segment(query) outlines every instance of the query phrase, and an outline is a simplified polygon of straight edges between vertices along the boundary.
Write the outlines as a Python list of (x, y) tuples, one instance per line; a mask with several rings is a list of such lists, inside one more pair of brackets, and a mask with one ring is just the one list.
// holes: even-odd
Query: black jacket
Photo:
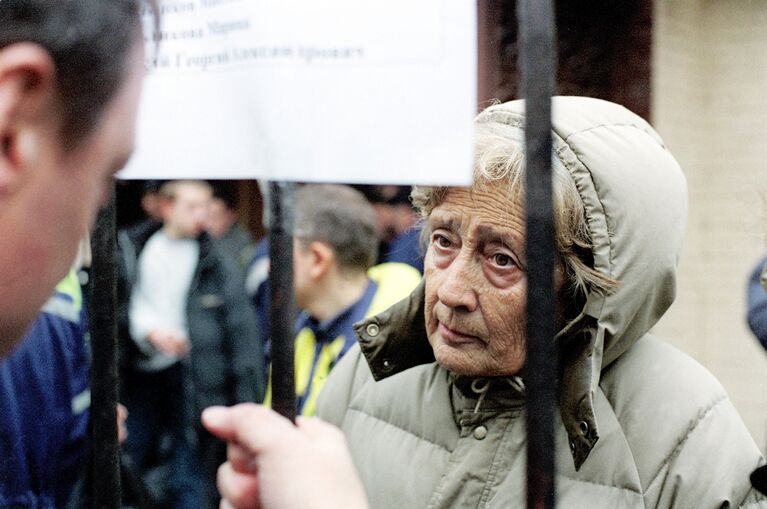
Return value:
[[(227, 405), (248, 401), (262, 402), (265, 388), (265, 375), (262, 365), (261, 343), (258, 333), (254, 312), (245, 293), (243, 282), (231, 261), (217, 250), (207, 233), (199, 237), (199, 259), (190, 288), (186, 307), (191, 346), (186, 382), (187, 407), (193, 410), (194, 428), (198, 427), (200, 411), (211, 405)], [(121, 367), (123, 373), (136, 372), (135, 361), (144, 355), (130, 338), (128, 313), (131, 290), (138, 276), (138, 258), (148, 239), (163, 226), (160, 222), (143, 222), (118, 233), (118, 330), (121, 347)]]

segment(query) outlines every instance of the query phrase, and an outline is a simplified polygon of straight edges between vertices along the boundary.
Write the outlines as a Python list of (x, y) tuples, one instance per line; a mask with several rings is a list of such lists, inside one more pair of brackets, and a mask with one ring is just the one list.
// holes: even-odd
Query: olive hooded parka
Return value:
[[(558, 97), (553, 99), (553, 163), (563, 165), (573, 178), (584, 203), (592, 240), (595, 268), (621, 283), (609, 296), (591, 292), (580, 315), (557, 335), (562, 365), (559, 393), (560, 418), (555, 422), (558, 508), (674, 508), (767, 507), (767, 501), (751, 488), (748, 475), (764, 460), (722, 387), (699, 363), (648, 334), (675, 298), (676, 267), (685, 226), (687, 206), (686, 182), (678, 165), (657, 134), (644, 120), (618, 105), (590, 98)], [(344, 429), (372, 508), (525, 508), (526, 444), (524, 383), (519, 377), (473, 378), (452, 374), (436, 363), (424, 329), (423, 284), (408, 299), (357, 326), (361, 349), (354, 348), (333, 372), (319, 401), (318, 415)], [(503, 123), (523, 140), (524, 102), (516, 101), (491, 107), (478, 116), (477, 122)]]

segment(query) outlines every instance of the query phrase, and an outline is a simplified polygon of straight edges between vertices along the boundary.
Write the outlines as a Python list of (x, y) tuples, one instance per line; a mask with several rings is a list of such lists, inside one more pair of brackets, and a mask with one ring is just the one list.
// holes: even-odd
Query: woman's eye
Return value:
[(444, 248), (448, 248), (451, 246), (451, 242), (448, 238), (444, 236), (439, 234), (435, 234), (433, 240), (434, 243), (439, 247)]
[(507, 267), (513, 265), (514, 261), (511, 256), (503, 253), (497, 253), (491, 256), (492, 260), (497, 266), (502, 267)]

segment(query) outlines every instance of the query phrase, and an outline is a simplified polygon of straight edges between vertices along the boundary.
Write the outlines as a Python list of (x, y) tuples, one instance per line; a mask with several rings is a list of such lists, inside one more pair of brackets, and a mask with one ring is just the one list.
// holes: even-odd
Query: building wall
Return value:
[[(650, 115), (650, 92), (652, 21), (652, 0), (590, 0), (586, 2), (574, 2), (570, 0), (556, 0), (555, 7), (557, 39), (556, 94), (561, 95), (576, 95), (600, 98), (619, 103), (645, 118)], [(517, 86), (518, 73), (517, 20), (515, 3), (501, 0), (479, 0), (480, 42), (488, 45), (487, 37), (500, 44), (500, 59), (480, 65), (480, 100), (492, 99), (511, 100), (522, 96)], [(480, 43), (480, 60), (492, 56), (494, 50), (485, 48)], [(499, 70), (494, 72), (493, 65), (500, 65)], [(497, 26), (483, 26), (494, 22)]]
[(677, 301), (654, 331), (692, 355), (711, 370), (722, 382), (762, 450), (767, 447), (767, 354), (751, 334), (745, 322), (745, 287), (748, 275), (759, 257), (767, 251), (767, 168), (764, 161), (767, 150), (767, 1), (718, 0), (655, 0), (652, 69), (652, 121), (679, 162), (688, 180), (690, 209), (687, 234), (680, 264), (680, 277)]

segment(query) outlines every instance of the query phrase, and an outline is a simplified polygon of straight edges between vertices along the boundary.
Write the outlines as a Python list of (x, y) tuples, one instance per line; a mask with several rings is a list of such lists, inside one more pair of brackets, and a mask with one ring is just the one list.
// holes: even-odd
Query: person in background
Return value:
[(405, 263), (412, 266), (423, 274), (423, 254), (421, 248), (421, 228), (419, 224), (417, 215), (409, 199), (410, 187), (400, 186), (374, 185), (370, 186), (357, 186), (374, 206), (381, 236), (379, 251), (378, 263), (393, 262)]
[(243, 279), (245, 268), (252, 257), (255, 245), (250, 233), (240, 224), (237, 203), (237, 189), (233, 183), (215, 182), (211, 184), (214, 190), (205, 229), (212, 237), (216, 246), (224, 253), (231, 257), (243, 272)]
[(144, 183), (143, 191), (140, 203), (141, 203), (141, 207), (145, 214), (147, 219), (153, 221), (162, 221), (162, 215), (161, 210), (162, 198), (160, 192), (161, 187), (167, 181), (161, 180), (146, 180)]
[[(256, 317), (264, 342), (265, 360), (268, 364), (269, 353), (267, 349), (269, 341), (269, 306), (268, 302), (270, 290), (269, 279), (270, 264), (269, 255), (269, 237), (267, 229), (266, 234), (256, 242), (252, 256), (247, 265), (245, 273), (245, 282), (246, 292), (251, 300), (256, 313)], [(269, 184), (265, 181), (259, 180), (258, 185), (263, 201), (263, 226), (269, 225), (270, 212), (269, 207)]]
[[(352, 325), (358, 321), (381, 311), (407, 296), (420, 281), (420, 273), (408, 265), (400, 263), (387, 263), (375, 265), (378, 241), (376, 217), (372, 207), (361, 193), (348, 186), (307, 184), (296, 192), (293, 260), (295, 299), (301, 311), (295, 327), (298, 332), (295, 343), (295, 373), (298, 414), (311, 415), (315, 412), (316, 399), (332, 369), (357, 341)], [(267, 393), (267, 405), (271, 397)]]
[[(423, 257), (420, 250), (420, 228), (417, 224), (416, 217), (408, 197), (409, 187), (397, 186), (350, 185), (361, 193), (372, 204), (377, 223), (378, 247), (375, 265), (382, 265), (388, 263), (406, 264), (423, 273)], [(246, 273), (246, 290), (255, 308), (260, 330), (265, 331), (264, 337), (267, 341), (265, 348), (268, 363), (269, 313), (269, 244), (268, 237), (264, 237), (256, 245)]]
[(748, 326), (756, 338), (765, 349), (767, 349), (767, 293), (764, 286), (767, 282), (767, 273), (765, 269), (767, 262), (767, 257), (763, 257), (753, 268), (748, 281), (747, 292), (747, 314), (746, 318)]
[[(747, 311), (746, 320), (750, 329), (765, 350), (767, 350), (767, 257), (763, 257), (753, 268), (748, 281), (747, 292)], [(752, 483), (763, 493), (767, 496), (767, 465), (759, 468), (754, 471), (751, 476)]]
[(214, 483), (217, 464), (225, 453), (221, 444), (211, 438), (199, 425), (200, 411), (210, 405), (263, 400), (264, 381), (258, 332), (238, 271), (230, 260), (215, 249), (204, 228), (212, 191), (205, 181), (170, 181), (162, 186), (161, 223), (137, 236), (122, 232), (117, 236), (120, 253), (119, 294), (128, 298), (119, 302), (120, 336), (129, 355), (123, 362), (122, 399), (129, 411), (127, 450), (137, 470), (143, 473), (150, 464), (151, 454), (158, 449), (163, 437), (170, 437), (171, 473), (168, 492), (174, 507), (213, 507), (217, 502)]
[(268, 234), (256, 243), (252, 257), (247, 268), (245, 280), (245, 288), (254, 309), (258, 326), (263, 342), (264, 364), (268, 367), (270, 355), (270, 334), (269, 313), (270, 307), (269, 302), (270, 294), (269, 273), (270, 269), (269, 248)]
[[(525, 507), (526, 449), (526, 296), (528, 291), (524, 197), (524, 100), (488, 107), (475, 121), (475, 168), (472, 188), (415, 187), (412, 196), (425, 221), (429, 239), (423, 283), (405, 300), (355, 326), (359, 341), (334, 369), (318, 401), (317, 415), (344, 431), (349, 450), (325, 423), (304, 422), (291, 429), (266, 409), (253, 406), (209, 409), (203, 418), (210, 431), (230, 443), (228, 462), (219, 471), (219, 487), (229, 507), (318, 508), (342, 499), (347, 507), (482, 507), (487, 509)], [(556, 228), (554, 282), (559, 373), (557, 379), (558, 415), (554, 420), (557, 496), (560, 507), (614, 508), (619, 507), (684, 508), (767, 507), (767, 499), (749, 483), (749, 474), (765, 461), (718, 380), (693, 359), (648, 333), (674, 301), (677, 267), (687, 215), (686, 182), (679, 166), (650, 124), (614, 103), (585, 97), (556, 97), (552, 99), (552, 186)], [(288, 474), (284, 463), (299, 453), (280, 441), (301, 443), (311, 455), (298, 470)], [(288, 481), (302, 479), (301, 490), (289, 490)], [(365, 490), (350, 469), (349, 453)]]
[[(162, 215), (161, 206), (162, 202), (160, 192), (161, 187), (168, 181), (164, 180), (147, 180), (143, 182), (140, 204), (143, 213), (138, 220), (132, 222), (118, 233), (118, 241), (124, 241), (130, 239), (142, 238), (161, 227), (162, 223)], [(123, 288), (118, 287), (118, 300), (127, 300), (129, 296), (119, 294)]]

